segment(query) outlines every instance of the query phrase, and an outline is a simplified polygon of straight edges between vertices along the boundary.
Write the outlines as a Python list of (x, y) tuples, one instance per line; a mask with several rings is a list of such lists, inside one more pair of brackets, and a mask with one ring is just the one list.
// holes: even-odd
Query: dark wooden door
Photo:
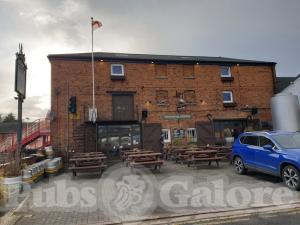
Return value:
[(142, 125), (143, 149), (152, 150), (156, 152), (160, 152), (160, 137), (162, 128), (160, 123), (152, 123), (150, 124), (144, 124)]
[(214, 145), (216, 140), (215, 139), (215, 135), (214, 137), (212, 126), (210, 122), (197, 122), (196, 124), (197, 138), (197, 142), (198, 146), (199, 146), (208, 145), (206, 144)]
[(133, 106), (134, 104), (133, 95), (114, 95), (112, 96), (113, 120), (122, 121), (134, 120), (134, 111)]

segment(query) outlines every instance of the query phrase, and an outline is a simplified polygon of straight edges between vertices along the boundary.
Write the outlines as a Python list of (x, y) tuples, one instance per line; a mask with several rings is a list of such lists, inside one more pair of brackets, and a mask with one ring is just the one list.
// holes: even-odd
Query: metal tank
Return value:
[(272, 121), (273, 123), (273, 129), (277, 131), (281, 130), (282, 131), (300, 131), (300, 108), (298, 98), (296, 95), (288, 94), (284, 93), (280, 93), (271, 98)]

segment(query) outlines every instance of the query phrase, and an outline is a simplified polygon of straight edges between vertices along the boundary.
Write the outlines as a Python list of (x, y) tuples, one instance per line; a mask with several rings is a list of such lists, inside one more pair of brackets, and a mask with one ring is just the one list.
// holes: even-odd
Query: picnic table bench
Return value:
[(162, 164), (163, 166), (164, 161), (160, 159), (160, 158), (162, 154), (161, 153), (157, 153), (151, 152), (153, 153), (143, 153), (133, 154), (128, 156), (128, 163), (131, 168), (132, 169), (139, 166), (154, 166), (154, 169), (160, 171)]
[(176, 163), (179, 162), (184, 163), (186, 160), (187, 162), (188, 156), (186, 152), (191, 151), (197, 151), (202, 149), (196, 148), (181, 148), (179, 149), (174, 149), (172, 152), (172, 157), (175, 161)]
[(216, 163), (219, 168), (219, 161), (220, 161), (224, 158), (217, 155), (218, 151), (216, 150), (200, 150), (196, 151), (187, 151), (186, 153), (188, 156), (187, 162), (189, 167), (192, 163), (194, 165), (198, 162), (208, 162), (210, 166), (211, 164), (211, 162), (216, 162)]
[(153, 153), (153, 151), (151, 150), (144, 150), (138, 149), (140, 150), (131, 150), (123, 152), (121, 156), (122, 160), (122, 161), (126, 161), (130, 155), (138, 154), (149, 153)]
[(84, 158), (91, 157), (104, 156), (104, 153), (100, 152), (96, 152), (92, 154), (86, 153), (79, 153), (81, 154), (75, 153), (77, 154), (71, 155), (70, 159), (71, 158), (81, 158), (86, 157)]
[(77, 174), (77, 172), (100, 172), (101, 175), (103, 171), (106, 167), (105, 160), (108, 158), (102, 154), (98, 154), (100, 153), (96, 154), (76, 154), (72, 156), (69, 160), (69, 161), (72, 165), (69, 167), (69, 171), (70, 169), (75, 177)]

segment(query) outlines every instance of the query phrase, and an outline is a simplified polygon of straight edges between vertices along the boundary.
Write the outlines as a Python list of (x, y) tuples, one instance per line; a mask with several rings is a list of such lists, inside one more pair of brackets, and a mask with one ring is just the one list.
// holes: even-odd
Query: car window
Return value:
[(263, 136), (260, 136), (259, 139), (260, 145), (258, 145), (262, 147), (266, 145), (271, 145), (273, 148), (275, 145), (270, 139)]
[(255, 146), (258, 146), (258, 137), (256, 136), (246, 136), (243, 142), (243, 144)]
[(240, 136), (240, 141), (243, 145), (244, 143), (244, 139), (245, 141), (246, 136), (242, 136), (241, 138)]

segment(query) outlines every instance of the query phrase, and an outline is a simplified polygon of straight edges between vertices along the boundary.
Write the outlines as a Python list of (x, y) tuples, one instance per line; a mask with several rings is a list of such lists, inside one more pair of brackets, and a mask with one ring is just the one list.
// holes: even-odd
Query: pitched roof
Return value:
[(276, 89), (278, 90), (276, 90), (278, 93), (282, 91), (297, 79), (300, 75), (293, 77), (277, 77), (276, 80)]
[(17, 130), (17, 122), (12, 122), (8, 123), (0, 123), (0, 133), (8, 134), (9, 133), (15, 133)]
[[(94, 60), (108, 60), (135, 61), (150, 62), (148, 61), (159, 62), (185, 62), (202, 63), (235, 64), (269, 64), (273, 65), (277, 63), (273, 62), (261, 61), (229, 58), (221, 57), (193, 56), (169, 55), (163, 55), (141, 54), (118, 53), (100, 52), (94, 52)], [(91, 60), (91, 53), (73, 53), (71, 54), (52, 54), (48, 55), (48, 59), (50, 60)]]
[[(17, 132), (17, 128), (18, 124), (17, 122), (1, 122), (0, 125), (0, 134), (6, 134), (15, 133)], [(26, 127), (28, 123), (28, 127), (32, 122), (23, 122), (23, 125), (21, 126)]]

